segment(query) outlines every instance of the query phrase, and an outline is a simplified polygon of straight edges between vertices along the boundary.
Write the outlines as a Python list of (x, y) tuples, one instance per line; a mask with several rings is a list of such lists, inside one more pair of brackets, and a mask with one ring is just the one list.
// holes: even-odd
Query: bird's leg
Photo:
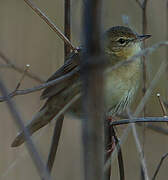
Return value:
[(110, 125), (111, 121), (113, 121), (113, 117), (112, 116), (108, 116), (106, 119), (106, 124), (105, 128), (106, 126), (105, 132), (106, 130), (105, 134), (106, 132), (106, 148), (107, 152), (106, 150), (107, 154), (108, 154), (110, 155), (113, 151), (115, 148), (116, 143), (115, 142), (115, 137), (114, 139), (115, 135), (115, 132), (113, 126)]

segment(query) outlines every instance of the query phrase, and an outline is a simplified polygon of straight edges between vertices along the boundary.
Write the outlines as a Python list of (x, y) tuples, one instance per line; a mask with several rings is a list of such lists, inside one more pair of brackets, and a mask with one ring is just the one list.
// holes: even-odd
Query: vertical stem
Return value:
[[(50, 172), (52, 172), (51, 171), (53, 167), (57, 151), (60, 137), (62, 129), (63, 123), (63, 121), (64, 117), (60, 117), (56, 122), (54, 130), (54, 132), (52, 140), (49, 154), (47, 164), (47, 166)], [(71, 36), (70, 27), (70, 0), (64, 0), (64, 33), (68, 40), (70, 40), (70, 34)], [(64, 57), (68, 57), (67, 56), (70, 52), (70, 48), (64, 41)]]
[[(166, 39), (168, 41), (168, 0), (167, 0), (167, 2), (166, 2)], [(166, 58), (168, 62), (168, 47), (166, 47)], [(166, 68), (166, 74), (167, 74), (167, 82), (168, 82), (168, 67)], [(167, 90), (166, 96), (167, 96), (167, 101), (168, 101), (168, 85), (167, 85), (167, 89), (166, 89)], [(167, 83), (168, 84), (168, 83)]]
[[(143, 4), (142, 5), (142, 34), (146, 34), (147, 32), (147, 11), (146, 13), (147, 5), (147, 0), (144, 0)], [(143, 97), (145, 93), (147, 88), (147, 74), (146, 70), (147, 72), (146, 63), (146, 59), (147, 58), (143, 57), (143, 90), (142, 88), (143, 95)], [(146, 106), (144, 106), (143, 113), (144, 111), (144, 115), (145, 117), (146, 110)], [(145, 40), (143, 43), (143, 48), (144, 48), (146, 47)]]
[[(71, 1), (69, 0), (64, 0), (64, 33), (66, 37), (70, 40), (71, 36), (71, 30), (70, 32), (71, 27), (71, 23), (70, 18), (71, 20), (70, 16), (71, 12), (70, 5)], [(66, 58), (67, 56), (70, 52), (71, 49), (70, 48), (65, 42), (64, 45), (64, 53)]]
[(49, 172), (51, 173), (54, 163), (56, 155), (57, 149), (58, 149), (58, 145), (61, 133), (63, 123), (63, 119), (65, 118), (61, 117), (58, 119), (57, 119), (54, 130), (54, 133), (52, 139), (51, 146), (48, 158), (47, 165)]
[(100, 30), (101, 0), (85, 0), (83, 19), (84, 17), (84, 43), (85, 51), (82, 58), (81, 63), (81, 78), (83, 81), (83, 99), (84, 111), (85, 119), (81, 122), (83, 123), (82, 130), (83, 134), (84, 164), (84, 180), (103, 180), (104, 153), (104, 104), (103, 100), (104, 80), (103, 76), (104, 64), (104, 57), (102, 54), (100, 38)]
[[(147, 8), (147, 4), (148, 0), (144, 0), (142, 4), (142, 34), (147, 34), (147, 10), (146, 12)], [(142, 61), (143, 63), (143, 86), (142, 90), (143, 96), (145, 95), (147, 88), (147, 68), (146, 57), (143, 57)], [(142, 150), (144, 155), (145, 138), (146, 130), (145, 132), (146, 128), (145, 130), (145, 125), (143, 122), (143, 135)], [(142, 164), (141, 165), (141, 180), (144, 180), (145, 178), (145, 174)], [(143, 109), (143, 115), (145, 118), (146, 112), (146, 104)], [(147, 47), (146, 46), (145, 40), (143, 43), (143, 48)]]
[[(105, 130), (104, 134), (105, 150), (105, 158), (104, 156), (105, 163), (107, 162), (111, 155), (112, 154), (109, 152), (108, 152), (111, 148), (112, 150), (112, 143), (115, 143), (112, 138), (113, 134), (111, 132), (111, 128), (112, 128), (114, 127), (110, 125), (110, 121), (107, 117), (104, 122), (104, 132)], [(110, 180), (111, 174), (111, 163), (110, 166), (109, 166), (107, 171), (105, 171), (104, 176), (104, 180)]]

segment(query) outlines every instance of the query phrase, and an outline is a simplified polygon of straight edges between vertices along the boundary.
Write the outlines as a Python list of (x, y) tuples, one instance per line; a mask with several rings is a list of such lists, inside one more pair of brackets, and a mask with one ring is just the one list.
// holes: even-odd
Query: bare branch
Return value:
[[(144, 155), (140, 142), (138, 134), (136, 128), (135, 123), (131, 123), (131, 126), (134, 138), (136, 144), (137, 150), (138, 151), (141, 164), (142, 172), (144, 176), (144, 178), (145, 180), (149, 180), (148, 172), (145, 159)], [(131, 116), (130, 112), (128, 108), (127, 111), (128, 115), (131, 120), (133, 119), (132, 114)]]
[(83, 81), (83, 105), (85, 118), (82, 122), (83, 145), (84, 159), (84, 179), (89, 180), (102, 180), (104, 175), (103, 171), (104, 159), (104, 105), (103, 91), (104, 93), (104, 81), (103, 75), (104, 69), (104, 57), (102, 53), (101, 47), (100, 34), (101, 4), (102, 0), (86, 0), (83, 17), (84, 17), (84, 46), (86, 49), (83, 55), (83, 59), (81, 61), (81, 78)]
[[(147, 2), (148, 2), (147, 0), (143, 0), (142, 7), (141, 6), (142, 12), (142, 34), (145, 34), (143, 35), (147, 34)], [(147, 89), (147, 66), (146, 59), (145, 55), (142, 59), (143, 69), (143, 84), (142, 91), (143, 95), (144, 95)], [(146, 106), (144, 106), (143, 113), (144, 117), (146, 113)], [(147, 42), (143, 41), (143, 48), (146, 48), (146, 43)], [(145, 132), (144, 133), (145, 135)]]
[(152, 176), (152, 180), (155, 180), (158, 173), (160, 169), (162, 164), (163, 164), (163, 161), (166, 160), (164, 159), (168, 157), (168, 153), (164, 154), (166, 155), (163, 155), (157, 167), (155, 172), (154, 173), (153, 178)]
[(136, 0), (137, 4), (142, 8), (142, 2), (140, 0)]
[[(24, 72), (24, 69), (21, 67), (20, 67), (11, 60), (5, 56), (1, 51), (0, 54), (0, 58), (6, 63), (7, 67), (10, 67), (17, 71), (17, 72), (22, 73)], [(44, 83), (44, 80), (37, 75), (31, 72), (26, 72), (26, 75), (32, 79), (36, 80), (37, 82)]]
[(117, 121), (111, 122), (110, 125), (115, 126), (127, 124), (132, 123), (141, 123), (146, 122), (144, 123), (155, 122), (168, 122), (168, 117), (144, 117), (140, 118), (136, 118), (128, 119), (124, 119)]
[[(76, 68), (72, 71), (69, 73), (67, 73), (67, 74), (56, 79), (40, 85), (39, 86), (35, 86), (35, 87), (23, 90), (16, 90), (15, 92), (15, 90), (12, 92), (8, 94), (8, 98), (11, 98), (18, 95), (23, 95), (31, 93), (42, 90), (43, 89), (54, 85), (59, 83), (64, 80), (69, 78), (70, 77), (80, 69), (78, 67)], [(6, 101), (7, 97), (0, 97), (0, 102)]]
[(63, 122), (64, 117), (61, 116), (56, 122), (54, 130), (54, 132), (52, 140), (49, 154), (47, 162), (47, 166), (50, 173), (53, 167), (56, 154), (58, 147), (58, 145), (61, 133)]
[[(50, 150), (47, 163), (47, 166), (50, 172), (52, 172), (51, 171), (53, 167), (57, 151), (59, 141), (62, 129), (62, 128), (64, 117), (61, 116), (56, 122), (52, 139)], [(67, 37), (69, 41), (71, 36), (70, 21), (71, 18), (70, 13), (70, 5), (71, 1), (69, 0), (64, 0), (64, 33), (66, 37)], [(64, 45), (64, 53), (65, 61), (67, 56), (69, 54), (71, 49), (70, 48), (65, 42)]]
[[(64, 0), (64, 33), (66, 37), (70, 40), (71, 38), (71, 8), (70, 3), (71, 5), (71, 0)], [(70, 47), (65, 44), (64, 47), (64, 53), (66, 58), (67, 56), (70, 52), (71, 48), (70, 50)]]
[(161, 107), (163, 115), (164, 116), (166, 117), (167, 115), (167, 111), (164, 103), (160, 96), (160, 93), (157, 93), (157, 98), (158, 96), (159, 103)]
[(45, 21), (51, 28), (55, 33), (56, 31), (56, 34), (73, 50), (74, 51), (76, 51), (76, 47), (74, 47), (70, 41), (68, 39), (55, 25), (40, 9), (30, 0), (24, 0), (29, 6), (30, 7), (31, 7), (36, 14), (40, 16), (39, 17)]
[[(13, 118), (18, 126), (19, 126), (20, 130), (23, 130), (25, 138), (26, 138), (26, 144), (29, 152), (36, 167), (38, 171), (40, 177), (45, 179), (46, 180), (51, 180), (50, 174), (49, 173), (46, 167), (42, 161), (32, 141), (30, 137), (30, 135), (26, 128), (25, 128), (23, 123), (22, 120), (21, 115), (19, 114), (15, 104), (14, 103), (11, 99), (7, 98), (7, 103), (10, 111), (13, 117)], [(1, 79), (0, 81), (0, 90), (4, 96), (7, 96), (8, 93), (6, 88), (3, 83)]]

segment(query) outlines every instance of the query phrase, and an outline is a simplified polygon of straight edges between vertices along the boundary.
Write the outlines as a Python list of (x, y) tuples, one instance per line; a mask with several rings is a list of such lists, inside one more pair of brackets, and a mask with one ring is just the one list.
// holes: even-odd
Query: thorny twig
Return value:
[(29, 6), (30, 7), (31, 7), (36, 14), (40, 16), (40, 18), (44, 20), (51, 28), (55, 33), (56, 31), (56, 33), (69, 47), (74, 51), (76, 51), (77, 50), (68, 39), (56, 26), (41, 10), (30, 0), (24, 0)]

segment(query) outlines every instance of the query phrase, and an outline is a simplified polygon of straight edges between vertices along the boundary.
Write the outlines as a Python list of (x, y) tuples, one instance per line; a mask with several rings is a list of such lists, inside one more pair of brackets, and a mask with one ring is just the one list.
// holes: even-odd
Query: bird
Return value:
[[(125, 109), (131, 103), (134, 96), (140, 84), (141, 79), (142, 67), (142, 62), (140, 57), (135, 60), (118, 67), (117, 69), (110, 70), (113, 66), (120, 62), (127, 60), (141, 51), (142, 47), (142, 42), (150, 37), (152, 35), (140, 35), (130, 28), (125, 26), (115, 26), (110, 28), (103, 34), (102, 39), (103, 48), (105, 56), (105, 61), (106, 66), (104, 76), (105, 81), (104, 86), (104, 91), (105, 111), (109, 113), (112, 116), (122, 113)], [(49, 87), (44, 90), (41, 95), (41, 99), (46, 99), (44, 106), (38, 111), (30, 122), (25, 126), (31, 135), (35, 132), (49, 123), (65, 106), (68, 102), (74, 98), (77, 94), (81, 92), (82, 86), (80, 75), (80, 60), (82, 56), (82, 48), (75, 52), (71, 52), (67, 57), (65, 63), (46, 81), (48, 82), (61, 77), (76, 70), (72, 75), (65, 79), (64, 79), (57, 84)], [(11, 145), (13, 147), (19, 146), (24, 143), (25, 139), (23, 131), (22, 131), (16, 137)], [(72, 112), (80, 115), (81, 109), (81, 97), (79, 100), (72, 105), (69, 109)], [(60, 115), (58, 118), (63, 118), (64, 115)]]

